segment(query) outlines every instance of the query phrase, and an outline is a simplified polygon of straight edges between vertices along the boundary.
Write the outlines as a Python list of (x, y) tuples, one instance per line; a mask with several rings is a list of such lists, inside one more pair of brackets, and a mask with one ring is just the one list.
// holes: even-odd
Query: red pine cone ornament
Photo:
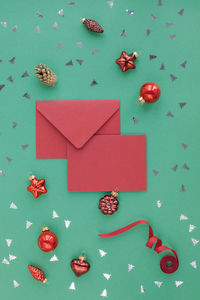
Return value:
[(106, 195), (102, 198), (100, 199), (99, 204), (99, 208), (102, 212), (103, 214), (107, 214), (111, 215), (118, 210), (118, 205), (119, 203), (117, 199), (118, 195), (119, 194), (115, 191), (113, 191), (112, 190), (111, 195)]
[(129, 69), (135, 69), (136, 67), (134, 63), (134, 62), (138, 57), (139, 56), (137, 52), (134, 52), (130, 55), (128, 55), (124, 50), (121, 54), (120, 58), (117, 59), (116, 62), (121, 68), (122, 72), (124, 72), (128, 70)]
[(33, 175), (29, 177), (30, 183), (32, 183), (28, 186), (27, 190), (33, 194), (35, 198), (37, 198), (42, 194), (48, 193), (47, 192), (47, 190), (45, 186), (45, 179), (41, 179), (39, 180)]
[(90, 268), (90, 264), (86, 261), (86, 257), (84, 256), (79, 256), (79, 258), (77, 259), (73, 259), (71, 262), (71, 267), (76, 276), (79, 277), (84, 274), (88, 272)]
[(150, 82), (148, 82), (143, 85), (140, 90), (140, 97), (138, 98), (138, 102), (141, 104), (148, 103), (152, 103), (157, 101), (160, 97), (161, 92), (159, 87), (156, 83)]
[(30, 265), (29, 264), (28, 268), (31, 274), (34, 278), (35, 280), (40, 281), (44, 283), (48, 282), (47, 281), (47, 277), (46, 279), (44, 272), (40, 269), (34, 266)]
[(49, 252), (55, 250), (57, 246), (58, 242), (57, 236), (52, 232), (50, 232), (48, 227), (43, 227), (42, 230), (42, 232), (38, 239), (38, 245), (41, 250), (45, 252)]
[(87, 27), (87, 29), (90, 31), (98, 33), (103, 33), (104, 31), (102, 27), (94, 20), (84, 18), (80, 21)]

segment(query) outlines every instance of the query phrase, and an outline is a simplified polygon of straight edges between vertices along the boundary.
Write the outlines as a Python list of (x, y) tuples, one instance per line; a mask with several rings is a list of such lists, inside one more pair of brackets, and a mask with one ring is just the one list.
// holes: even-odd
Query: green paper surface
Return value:
[[(6, 85), (0, 92), (0, 167), (1, 171), (0, 180), (0, 258), (9, 260), (9, 254), (18, 257), (9, 264), (0, 264), (0, 284), (1, 298), (6, 300), (43, 299), (95, 300), (102, 299), (101, 293), (106, 288), (109, 300), (156, 299), (171, 300), (186, 299), (198, 300), (200, 292), (199, 279), (199, 243), (194, 246), (191, 238), (199, 240), (199, 152), (200, 148), (199, 137), (199, 50), (200, 2), (196, 0), (162, 0), (162, 6), (158, 0), (115, 0), (112, 9), (106, 0), (74, 0), (76, 5), (69, 5), (67, 0), (49, 1), (1, 0), (0, 22), (7, 21), (7, 28), (0, 24), (1, 47), (0, 55), (1, 83)], [(147, 134), (147, 180), (148, 188), (146, 192), (121, 192), (119, 196), (120, 206), (118, 212), (111, 216), (104, 216), (98, 209), (98, 202), (104, 193), (67, 193), (67, 160), (35, 160), (35, 100), (66, 100), (70, 99), (121, 99), (121, 134)], [(161, 256), (145, 246), (148, 236), (148, 229), (144, 224), (120, 236), (108, 239), (99, 238), (97, 234), (113, 231), (139, 219), (145, 219), (152, 225), (155, 235), (161, 238), (164, 244), (176, 250), (180, 259), (180, 267), (176, 273), (169, 275), (162, 273), (159, 266)], [(141, 85), (149, 81), (157, 82), (161, 89), (161, 98), (156, 104), (140, 106), (136, 103)], [(57, 249), (51, 253), (44, 253), (37, 247), (37, 239), (43, 225), (47, 225), (58, 236), (59, 242)], [(54, 88), (41, 84), (33, 74), (34, 66), (41, 63), (46, 64), (57, 74), (58, 82)], [(136, 62), (136, 69), (122, 73), (115, 61), (123, 50), (128, 52), (137, 51), (140, 56)], [(76, 278), (70, 267), (70, 261), (84, 252), (91, 265), (91, 270), (81, 278)], [(48, 193), (36, 199), (26, 189), (29, 184), (28, 177), (33, 174), (45, 179)], [(95, 19), (104, 29), (104, 33), (99, 36), (89, 31), (79, 22), (82, 17)], [(44, 285), (34, 280), (27, 269), (28, 263), (42, 268), (48, 279), (48, 283)], [(69, 228), (65, 227), (64, 219), (72, 221)], [(99, 249), (104, 250), (108, 254), (100, 258)], [(56, 262), (49, 261), (54, 254), (59, 258)], [(68, 289), (72, 282), (75, 282), (76, 290)], [(180, 214), (185, 215), (188, 219), (180, 222)], [(9, 209), (12, 201), (19, 209)], [(136, 266), (128, 273), (128, 263)], [(159, 289), (153, 281), (159, 281), (163, 283)], [(60, 9), (64, 9), (64, 18), (57, 13)], [(58, 214), (58, 218), (52, 219), (53, 209)], [(126, 9), (135, 10), (133, 15), (127, 14)], [(111, 274), (111, 278), (107, 281), (103, 273)], [(13, 239), (9, 248), (6, 243), (6, 239)], [(189, 233), (190, 223), (197, 227)], [(197, 270), (190, 265), (194, 260), (197, 264)], [(13, 279), (20, 284), (16, 289), (13, 285)], [(34, 223), (26, 230), (26, 221)], [(34, 16), (38, 10), (44, 18)], [(37, 25), (40, 29), (40, 33), (33, 32)], [(157, 207), (157, 200), (162, 201), (162, 207)], [(91, 87), (90, 84), (94, 79), (98, 84)], [(26, 93), (30, 94), (30, 100), (22, 96)], [(175, 281), (184, 281), (178, 288)], [(178, 78), (172, 82), (169, 74)], [(81, 67), (76, 59), (84, 60)], [(125, 28), (126, 38), (120, 35)], [(74, 66), (64, 65), (71, 60)], [(52, 29), (56, 21), (59, 29)], [(21, 77), (26, 70), (29, 77)], [(82, 48), (77, 46), (76, 42), (82, 42)], [(155, 59), (150, 60), (149, 55), (156, 55)], [(188, 103), (181, 109), (179, 103)], [(92, 55), (92, 49), (99, 49), (96, 53)], [(14, 65), (8, 61), (15, 57)], [(141, 285), (145, 288), (145, 292), (141, 294)], [(177, 13), (184, 8), (183, 16)], [(166, 70), (159, 70), (163, 63)], [(11, 31), (17, 24), (17, 32)], [(151, 30), (150, 35), (145, 34), (147, 29)], [(24, 151), (21, 145), (29, 145)], [(186, 192), (180, 192), (182, 184)], [(167, 21), (174, 25), (166, 27)], [(187, 60), (185, 68), (180, 65)], [(59, 43), (64, 46), (56, 50)], [(13, 122), (17, 122), (17, 126), (13, 129)], [(14, 82), (7, 80), (11, 75)], [(6, 157), (14, 159), (10, 163)], [(176, 171), (171, 169), (178, 164)], [(156, 176), (152, 170), (159, 171)], [(187, 144), (186, 150), (181, 144)], [(174, 116), (167, 116), (169, 112)]]

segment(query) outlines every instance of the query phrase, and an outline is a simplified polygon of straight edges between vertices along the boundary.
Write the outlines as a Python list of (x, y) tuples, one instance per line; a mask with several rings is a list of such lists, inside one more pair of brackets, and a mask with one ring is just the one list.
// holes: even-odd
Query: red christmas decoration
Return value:
[(33, 194), (35, 198), (37, 198), (42, 194), (48, 193), (47, 192), (47, 190), (45, 186), (45, 179), (41, 179), (39, 180), (33, 175), (29, 177), (29, 179), (31, 183), (28, 187), (27, 190)]
[(159, 87), (156, 83), (150, 82), (148, 82), (143, 85), (140, 90), (140, 97), (138, 98), (138, 102), (141, 104), (147, 103), (151, 103), (155, 102), (159, 99), (161, 92)]
[(118, 210), (118, 205), (119, 203), (117, 199), (118, 195), (119, 194), (115, 191), (112, 191), (110, 195), (105, 195), (104, 197), (99, 200), (99, 208), (102, 212), (103, 214), (107, 214), (111, 215), (116, 211)]
[(34, 278), (34, 279), (42, 282), (45, 283), (47, 282), (47, 278), (45, 276), (44, 272), (40, 269), (34, 266), (30, 265), (29, 264), (28, 268), (31, 274)]
[(73, 259), (71, 262), (71, 267), (77, 277), (79, 277), (89, 271), (90, 268), (90, 264), (86, 261), (86, 257), (84, 256), (79, 256), (79, 258), (77, 259)]
[(90, 32), (91, 31), (98, 33), (103, 33), (104, 31), (102, 27), (94, 20), (83, 18), (81, 21), (87, 28)]
[(42, 230), (42, 234), (39, 236), (38, 241), (38, 245), (41, 250), (45, 252), (49, 252), (55, 250), (57, 246), (58, 242), (57, 236), (52, 232), (50, 232), (48, 227), (43, 227)]
[(116, 62), (121, 68), (122, 72), (124, 72), (128, 70), (129, 69), (135, 69), (136, 67), (134, 63), (134, 62), (138, 57), (138, 53), (136, 52), (134, 52), (130, 55), (128, 55), (124, 50), (121, 54), (120, 58), (117, 59)]

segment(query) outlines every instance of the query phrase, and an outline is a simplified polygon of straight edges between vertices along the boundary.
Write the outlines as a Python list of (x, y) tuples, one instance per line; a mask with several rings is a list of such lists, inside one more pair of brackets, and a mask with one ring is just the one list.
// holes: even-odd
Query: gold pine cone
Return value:
[(35, 73), (37, 78), (43, 83), (49, 86), (55, 86), (55, 84), (57, 80), (56, 74), (47, 66), (42, 64), (35, 66)]

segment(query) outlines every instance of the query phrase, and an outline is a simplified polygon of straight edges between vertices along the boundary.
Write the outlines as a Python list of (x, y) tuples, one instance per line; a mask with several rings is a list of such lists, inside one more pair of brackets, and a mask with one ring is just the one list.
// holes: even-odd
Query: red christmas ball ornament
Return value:
[(30, 184), (27, 189), (27, 190), (33, 194), (35, 198), (37, 198), (42, 194), (48, 193), (47, 192), (47, 190), (45, 186), (45, 179), (41, 179), (39, 180), (33, 175), (29, 177), (30, 183)]
[(119, 201), (117, 200), (118, 194), (116, 191), (112, 191), (110, 195), (106, 195), (102, 198), (99, 201), (99, 208), (102, 212), (103, 214), (107, 214), (111, 215), (118, 210), (118, 207)]
[(41, 250), (45, 252), (49, 252), (55, 250), (57, 246), (58, 242), (57, 236), (52, 232), (50, 232), (48, 227), (43, 227), (42, 230), (42, 232), (38, 239), (38, 245)]
[(148, 82), (143, 85), (140, 90), (140, 97), (138, 98), (138, 102), (141, 104), (147, 103), (151, 103), (155, 102), (159, 99), (161, 92), (159, 87), (156, 83), (150, 82)]
[(135, 69), (136, 67), (134, 63), (134, 62), (138, 57), (139, 56), (137, 52), (134, 52), (130, 55), (129, 55), (124, 51), (122, 51), (120, 58), (117, 59), (116, 62), (121, 68), (122, 72), (124, 72), (128, 70), (129, 69)]
[(76, 276), (79, 277), (84, 274), (88, 272), (90, 268), (90, 264), (86, 261), (86, 257), (81, 255), (78, 259), (73, 259), (71, 262), (71, 267)]
[(46, 279), (44, 272), (40, 269), (34, 266), (30, 265), (29, 264), (28, 268), (31, 274), (34, 278), (35, 280), (40, 281), (44, 283), (48, 282), (47, 281), (47, 277)]

